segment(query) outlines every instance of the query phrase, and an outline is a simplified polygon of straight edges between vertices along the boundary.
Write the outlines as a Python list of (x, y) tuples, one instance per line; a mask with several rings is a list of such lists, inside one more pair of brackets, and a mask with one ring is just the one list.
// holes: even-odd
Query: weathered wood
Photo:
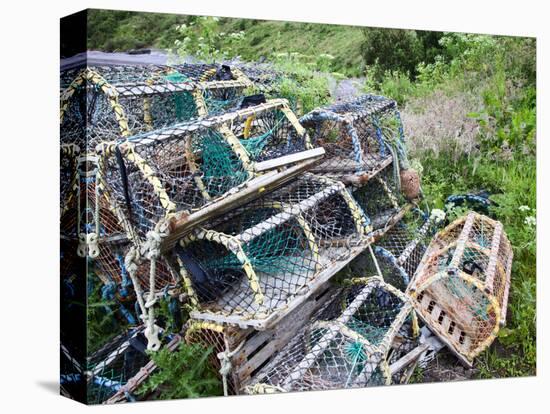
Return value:
[(206, 312), (194, 311), (191, 312), (191, 317), (196, 319), (207, 320), (223, 324), (231, 324), (239, 326), (242, 328), (251, 327), (257, 330), (265, 330), (271, 328), (277, 323), (286, 315), (298, 307), (312, 295), (333, 276), (366, 248), (371, 240), (357, 246), (352, 247), (347, 258), (332, 263), (317, 275), (314, 281), (309, 285), (296, 292), (294, 298), (289, 302), (285, 308), (277, 310), (272, 313), (265, 319), (245, 319), (237, 315), (223, 315)]
[(404, 369), (410, 364), (417, 361), (420, 356), (426, 351), (430, 348), (429, 343), (424, 343), (415, 348), (408, 353), (397, 361), (390, 365), (390, 372), (392, 376)]
[(491, 249), (489, 255), (489, 262), (486, 269), (485, 288), (486, 293), (493, 295), (495, 295), (494, 288), (494, 283), (495, 277), (497, 270), (498, 254), (501, 244), (501, 240), (502, 236), (503, 226), (501, 222), (497, 222), (493, 229)]
[(170, 220), (169, 226), (170, 232), (168, 236), (162, 241), (161, 250), (164, 253), (173, 248), (176, 243), (180, 239), (197, 225), (253, 200), (259, 197), (266, 191), (271, 191), (291, 180), (299, 174), (310, 168), (317, 161), (314, 159), (310, 159), (279, 172), (275, 171), (268, 172), (259, 177), (255, 178), (248, 182), (241, 188), (219, 200), (208, 204), (199, 210), (189, 214), (181, 213), (176, 213)]
[(503, 297), (501, 308), (500, 326), (504, 326), (506, 322), (507, 304), (508, 304), (509, 292), (511, 280), (511, 269), (512, 265), (513, 253), (510, 249), (510, 253), (506, 267), (507, 271), (505, 282)]
[(261, 162), (254, 163), (254, 170), (257, 172), (261, 172), (274, 169), (283, 166), (312, 158), (321, 159), (325, 154), (324, 148), (320, 147), (309, 150), (307, 150), (283, 156), (273, 159)]
[[(427, 319), (422, 313), (418, 313), (419, 317), (438, 338), (442, 343), (446, 345), (449, 350), (457, 357), (462, 364), (468, 368), (470, 368), (473, 366), (473, 362), (467, 359), (466, 357), (456, 350), (455, 346), (447, 338), (448, 334), (442, 334), (436, 330), (437, 325), (432, 325), (430, 320)], [(457, 329), (457, 327), (454, 328)]]
[[(140, 370), (135, 376), (128, 380), (126, 384), (119, 389), (116, 393), (104, 402), (104, 404), (111, 404), (126, 401), (126, 393), (131, 393), (137, 389), (151, 374), (157, 367), (155, 363), (151, 360), (143, 367)], [(171, 352), (176, 350), (182, 340), (181, 335), (175, 335), (173, 339), (165, 346)]]
[(454, 268), (458, 267), (459, 263), (462, 258), (465, 248), (467, 242), (475, 220), (475, 213), (471, 212), (468, 215), (463, 228), (457, 240), (457, 245), (450, 264), (449, 263), (449, 267)]

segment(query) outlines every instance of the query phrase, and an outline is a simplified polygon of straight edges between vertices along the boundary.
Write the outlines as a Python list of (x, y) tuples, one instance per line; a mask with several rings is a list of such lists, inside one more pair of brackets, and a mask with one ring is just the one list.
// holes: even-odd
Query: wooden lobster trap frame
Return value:
[(162, 221), (165, 225), (164, 229), (163, 250), (173, 244), (181, 234), (193, 226), (258, 196), (262, 192), (280, 185), (306, 169), (323, 156), (322, 148), (313, 149), (305, 132), (284, 100), (274, 100), (265, 103), (216, 116), (131, 137), (125, 141), (101, 144), (97, 149), (100, 156), (100, 172), (106, 183), (106, 192), (125, 213), (126, 222), (130, 224), (128, 231), (136, 236), (134, 242), (144, 241), (148, 232)]
[(415, 317), (412, 306), (405, 295), (378, 277), (372, 277), (354, 281), (350, 287), (341, 291), (329, 306), (319, 312), (252, 380), (247, 388), (247, 392), (252, 393), (337, 389), (391, 384), (391, 377), (387, 357), (396, 336), (403, 327), (406, 320)]
[(292, 309), (298, 306), (336, 273), (367, 247), (371, 240), (366, 236), (369, 231), (368, 220), (342, 183), (309, 174), (305, 174), (286, 186), (236, 210), (223, 219), (213, 222), (208, 227), (196, 229), (180, 240), (179, 245), (170, 261), (178, 266), (187, 289), (188, 295), (196, 309), (191, 314), (192, 318), (221, 323), (226, 323), (263, 330), (272, 326)]
[(396, 162), (399, 157), (404, 155), (404, 141), (402, 125), (395, 101), (380, 96), (364, 95), (356, 99), (331, 105), (323, 108), (316, 109), (303, 116), (300, 121), (308, 131), (314, 143), (326, 149), (326, 159), (313, 171), (347, 180), (346, 176), (357, 176), (351, 179), (365, 182), (383, 168), (391, 163), (393, 158)]
[(499, 330), (505, 323), (513, 253), (501, 223), (474, 212), (470, 212), (465, 216), (458, 219), (437, 234), (430, 244), (409, 288), (408, 292), (419, 315), (433, 332), (451, 349), (465, 365), (471, 366), (475, 357), (492, 343)]
[(211, 364), (219, 371), (222, 366), (225, 352), (228, 352), (227, 359), (231, 367), (225, 380), (228, 394), (241, 394), (243, 389), (251, 382), (253, 377), (274, 358), (292, 339), (313, 315), (328, 305), (340, 289), (332, 286), (328, 282), (323, 285), (300, 306), (291, 311), (274, 326), (264, 331), (259, 331), (252, 328), (241, 328), (231, 325), (195, 319), (190, 319), (185, 328), (185, 342), (189, 344), (197, 343), (207, 347), (212, 347), (214, 351), (211, 358)]

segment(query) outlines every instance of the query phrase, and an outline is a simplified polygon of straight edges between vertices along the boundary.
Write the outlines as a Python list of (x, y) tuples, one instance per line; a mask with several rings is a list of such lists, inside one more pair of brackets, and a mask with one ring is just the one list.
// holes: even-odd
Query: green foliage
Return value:
[(127, 328), (127, 324), (117, 317), (116, 312), (118, 305), (113, 301), (107, 301), (102, 298), (101, 294), (102, 282), (94, 273), (90, 272), (88, 276), (88, 284), (92, 284), (87, 301), (87, 345), (88, 353), (91, 354), (104, 345), (110, 340)]
[(219, 26), (219, 18), (215, 17), (207, 17), (193, 16), (188, 23), (184, 23), (176, 27), (178, 34), (178, 39), (175, 40), (175, 53), (183, 57), (192, 56), (202, 61), (207, 62), (221, 61), (234, 55), (233, 50), (234, 45), (244, 38), (244, 32), (238, 32), (226, 33), (222, 31)]
[(276, 97), (288, 99), (298, 116), (306, 113), (317, 107), (328, 104), (330, 100), (330, 95), (328, 87), (328, 80), (326, 76), (311, 69), (316, 63), (309, 62), (300, 54), (295, 53), (293, 54), (277, 54), (275, 64), (278, 69), (286, 74), (278, 81), (274, 88)]
[(376, 28), (363, 28), (364, 41), (361, 47), (362, 56), (366, 65), (375, 68), (374, 76), (377, 82), (381, 82), (386, 77), (388, 73), (392, 74), (397, 71), (412, 78), (417, 75), (417, 68), (420, 63), (424, 64), (432, 62), (440, 53), (442, 48), (439, 42), (442, 34), (438, 32), (419, 31), (411, 30)]
[(120, 51), (150, 47), (168, 48), (172, 46), (177, 34), (173, 29), (177, 25), (185, 22), (188, 18), (187, 16), (168, 14), (135, 12), (108, 10), (100, 10), (90, 9), (88, 16), (88, 46), (91, 50)]
[(157, 352), (150, 354), (157, 367), (155, 371), (138, 391), (141, 396), (156, 391), (155, 398), (162, 399), (193, 398), (222, 395), (223, 393), (220, 380), (210, 362), (210, 358), (213, 352), (211, 348), (206, 349), (197, 344), (181, 344), (176, 351), (172, 352), (165, 348)]

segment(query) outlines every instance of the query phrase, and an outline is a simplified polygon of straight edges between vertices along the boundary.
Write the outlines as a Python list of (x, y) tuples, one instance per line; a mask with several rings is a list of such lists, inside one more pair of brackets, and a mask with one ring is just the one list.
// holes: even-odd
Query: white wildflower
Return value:
[(530, 208), (526, 205), (522, 205), (518, 207), (518, 210), (522, 212), (525, 212), (530, 210)]
[(431, 214), (431, 219), (433, 219), (436, 224), (442, 222), (445, 218), (446, 215), (444, 211), (440, 209), (432, 209)]
[(536, 224), (536, 218), (533, 216), (529, 216), (525, 218), (524, 221), (525, 224), (531, 227), (534, 227)]

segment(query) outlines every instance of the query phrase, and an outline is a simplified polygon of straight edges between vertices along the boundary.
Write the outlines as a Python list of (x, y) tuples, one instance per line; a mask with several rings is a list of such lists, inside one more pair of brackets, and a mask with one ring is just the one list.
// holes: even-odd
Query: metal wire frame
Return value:
[(465, 216), (458, 219), (436, 235), (430, 244), (408, 290), (410, 296), (419, 315), (430, 328), (459, 358), (466, 366), (471, 366), (475, 357), (490, 345), (505, 322), (513, 254), (510, 243), (504, 231), (501, 223), (474, 212), (470, 212)]
[(304, 175), (290, 184), (234, 211), (223, 219), (215, 220), (207, 227), (199, 228), (180, 240), (179, 247), (168, 260), (178, 266), (189, 296), (196, 309), (191, 315), (195, 318), (266, 329), (304, 297), (305, 293), (331, 277), (371, 242), (365, 235), (370, 231), (368, 220), (342, 183), (309, 174)]
[[(255, 178), (273, 169), (295, 164), (304, 158), (319, 157), (321, 153), (313, 150), (305, 132), (289, 109), (285, 100), (274, 100), (266, 103), (211, 117), (131, 137), (122, 142), (114, 142), (100, 145), (97, 149), (100, 156), (100, 172), (106, 183), (106, 192), (121, 209), (137, 237), (144, 240), (147, 233), (160, 221), (181, 212), (190, 213), (207, 207), (229, 195), (235, 195)], [(283, 168), (281, 179), (286, 176)], [(298, 156), (296, 163), (293, 155)]]
[(316, 109), (303, 116), (300, 121), (311, 135), (313, 143), (325, 148), (326, 154), (325, 160), (314, 170), (331, 176), (342, 177), (351, 175), (366, 181), (378, 171), (390, 163), (392, 159), (396, 162), (405, 157), (403, 127), (395, 101), (380, 96), (370, 95), (365, 95), (355, 99)]
[(266, 389), (275, 392), (338, 389), (390, 384), (391, 377), (386, 359), (396, 336), (407, 319), (411, 318), (414, 314), (412, 306), (404, 294), (383, 281), (378, 277), (352, 281), (351, 285), (333, 300), (332, 304), (318, 313), (289, 344), (285, 346), (269, 364), (257, 374), (246, 390), (250, 393), (265, 392)]

